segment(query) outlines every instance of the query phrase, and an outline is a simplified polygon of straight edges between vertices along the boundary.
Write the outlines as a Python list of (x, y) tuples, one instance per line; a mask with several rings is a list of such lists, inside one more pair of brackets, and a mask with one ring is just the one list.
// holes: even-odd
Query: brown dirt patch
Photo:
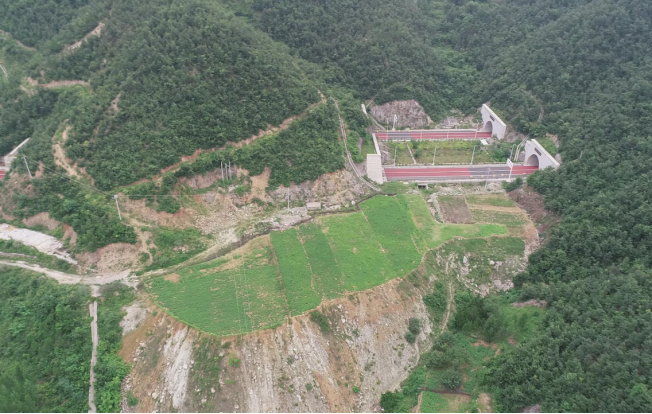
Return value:
[(37, 214), (33, 216), (22, 220), (23, 224), (24, 224), (28, 227), (33, 227), (39, 225), (43, 226), (49, 230), (54, 230), (62, 224), (58, 221), (50, 217), (49, 213), (45, 212)]
[(442, 212), (443, 218), (446, 222), (460, 224), (469, 224), (473, 223), (473, 218), (470, 210), (469, 209), (463, 196), (441, 196), (436, 198)]
[(486, 393), (480, 393), (477, 400), (478, 405), (481, 413), (493, 413), (492, 404), (491, 406), (492, 402), (490, 395)]
[(550, 227), (556, 225), (560, 219), (556, 214), (545, 209), (544, 204), (544, 197), (527, 185), (523, 185), (522, 187), (509, 193), (509, 197), (517, 203), (522, 209), (526, 211), (530, 219), (535, 223), (538, 233), (545, 235)]
[(250, 202), (253, 198), (257, 198), (263, 201), (267, 199), (266, 188), (267, 190), (270, 175), (271, 171), (269, 167), (265, 167), (263, 173), (257, 176), (250, 177), (251, 181), (251, 198)]
[(468, 209), (474, 209), (492, 211), (521, 214), (523, 210), (516, 206), (513, 207), (495, 206), (483, 204), (468, 204)]
[(101, 273), (106, 272), (120, 271), (137, 266), (139, 259), (139, 252), (137, 246), (125, 243), (115, 243), (101, 248), (93, 252), (80, 253), (76, 255), (77, 260), (85, 266), (88, 267), (96, 266), (97, 271)]
[(72, 227), (66, 224), (63, 225), (64, 234), (63, 239), (69, 239), (69, 246), (73, 247), (76, 243), (78, 235), (77, 234)]
[(164, 275), (164, 280), (169, 281), (173, 283), (179, 283), (180, 277), (180, 275), (176, 273), (172, 273), (165, 276)]

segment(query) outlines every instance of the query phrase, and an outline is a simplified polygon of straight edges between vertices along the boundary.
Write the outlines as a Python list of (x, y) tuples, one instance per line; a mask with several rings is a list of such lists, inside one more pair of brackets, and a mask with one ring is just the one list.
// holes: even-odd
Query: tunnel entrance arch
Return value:
[(481, 110), (483, 129), (484, 132), (491, 132), (492, 137), (496, 136), (495, 137), (499, 139), (505, 138), (507, 126), (494, 111), (490, 109), (488, 105), (483, 104)]
[(540, 169), (553, 168), (557, 169), (560, 165), (558, 161), (540, 145), (536, 139), (526, 141), (525, 146), (525, 166), (536, 166)]
[(531, 154), (526, 160), (525, 165), (528, 166), (534, 166), (539, 167), (539, 159), (537, 155), (535, 154)]

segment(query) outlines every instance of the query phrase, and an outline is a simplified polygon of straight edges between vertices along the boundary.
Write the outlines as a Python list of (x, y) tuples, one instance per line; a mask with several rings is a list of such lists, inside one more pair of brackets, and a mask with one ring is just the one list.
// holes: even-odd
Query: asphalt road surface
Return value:
[[(442, 181), (456, 179), (501, 179), (509, 177), (510, 169), (504, 164), (488, 165), (457, 167), (384, 167), (385, 175), (388, 181), (414, 180), (433, 181)], [(511, 177), (524, 176), (532, 173), (539, 168), (535, 166), (514, 166)]]
[(442, 130), (434, 131), (387, 131), (377, 131), (375, 134), (378, 140), (417, 140), (421, 139), (425, 140), (448, 139), (486, 139), (491, 138), (492, 133), (481, 131), (457, 130), (451, 129), (453, 130), (440, 131)]

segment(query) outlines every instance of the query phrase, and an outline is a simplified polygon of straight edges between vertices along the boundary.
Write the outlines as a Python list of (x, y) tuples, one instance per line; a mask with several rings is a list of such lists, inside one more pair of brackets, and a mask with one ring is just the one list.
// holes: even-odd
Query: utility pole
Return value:
[(393, 124), (393, 130), (397, 129), (396, 128), (395, 129), (397, 121), (398, 118), (396, 114), (394, 115)]
[(433, 156), (433, 167), (435, 164), (435, 160), (437, 147), (435, 145), (435, 148)]
[(394, 162), (394, 166), (396, 165), (396, 161), (397, 149), (399, 147), (395, 147), (395, 151)]
[(228, 172), (229, 180), (233, 179), (232, 178), (232, 176), (231, 167), (230, 160), (229, 159), (228, 168)]
[(116, 201), (116, 206), (119, 216), (120, 221), (122, 220), (121, 213), (119, 208), (118, 199), (118, 195), (116, 195), (118, 194), (114, 195), (115, 203)]
[(514, 147), (517, 145), (515, 144), (514, 144), (511, 150), (509, 159), (511, 160), (513, 155)]
[(475, 150), (476, 148), (476, 146), (474, 146), (473, 151), (471, 162), (471, 166), (473, 163)]
[(30, 178), (31, 179), (33, 178), (31, 174), (31, 171), (30, 170), (25, 156), (23, 156), (24, 161)]

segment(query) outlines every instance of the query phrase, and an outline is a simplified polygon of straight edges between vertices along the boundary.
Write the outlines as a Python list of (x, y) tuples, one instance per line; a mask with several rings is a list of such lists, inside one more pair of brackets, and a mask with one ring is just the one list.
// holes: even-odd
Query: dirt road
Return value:
[(96, 286), (107, 284), (119, 280), (128, 285), (134, 287), (137, 282), (134, 280), (129, 280), (128, 277), (130, 272), (128, 270), (119, 273), (98, 275), (94, 276), (88, 276), (73, 274), (69, 274), (46, 268), (36, 264), (33, 264), (20, 261), (4, 261), (0, 260), (0, 265), (3, 265), (19, 267), (41, 273), (56, 280), (60, 283), (65, 284), (73, 284), (98, 285)]

